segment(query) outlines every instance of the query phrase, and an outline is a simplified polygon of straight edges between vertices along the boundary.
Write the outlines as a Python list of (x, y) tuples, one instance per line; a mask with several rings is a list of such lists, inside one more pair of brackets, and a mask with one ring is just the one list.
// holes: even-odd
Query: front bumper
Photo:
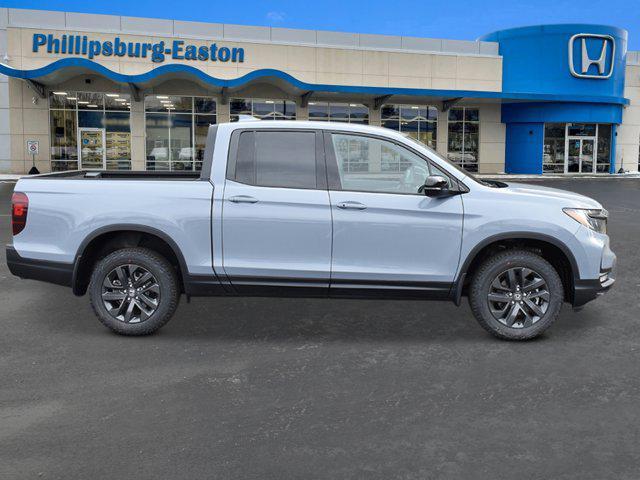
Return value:
[(30, 279), (42, 281), (65, 286), (71, 286), (72, 284), (74, 265), (65, 263), (25, 258), (20, 256), (12, 245), (6, 245), (6, 256), (8, 268), (12, 274), (24, 279)]
[(615, 261), (612, 268), (602, 272), (599, 279), (587, 280), (576, 280), (574, 287), (574, 295), (572, 303), (573, 307), (580, 307), (602, 295), (608, 291), (615, 284)]

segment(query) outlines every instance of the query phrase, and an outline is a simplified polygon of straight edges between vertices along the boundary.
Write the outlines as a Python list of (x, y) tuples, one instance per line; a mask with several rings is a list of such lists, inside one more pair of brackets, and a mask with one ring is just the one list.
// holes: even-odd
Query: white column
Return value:
[(438, 108), (437, 127), (437, 152), (444, 156), (447, 156), (448, 144), (448, 111), (446, 112), (440, 107)]
[(141, 101), (136, 101), (131, 97), (131, 119), (130, 123), (131, 131), (131, 166), (132, 170), (146, 170), (146, 160), (145, 141), (146, 139), (144, 111), (144, 100), (142, 97)]
[(216, 109), (216, 119), (217, 123), (226, 123), (230, 121), (230, 106), (228, 100), (226, 104), (222, 104), (218, 98)]
[[(505, 164), (506, 130), (506, 126), (501, 121), (501, 104), (484, 104), (479, 107), (479, 157), (478, 172), (491, 174), (504, 172)], [(539, 161), (542, 161), (542, 152), (540, 152), (541, 157)]]
[[(4, 75), (0, 75), (0, 173), (11, 173), (11, 144), (9, 94), (8, 78)], [(2, 8), (0, 11), (0, 58), (3, 58), (7, 53), (7, 34), (6, 29), (7, 23), (8, 9)]]

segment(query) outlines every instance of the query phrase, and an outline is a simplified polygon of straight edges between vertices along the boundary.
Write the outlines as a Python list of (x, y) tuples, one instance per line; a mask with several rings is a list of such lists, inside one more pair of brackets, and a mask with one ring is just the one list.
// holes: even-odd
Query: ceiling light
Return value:
[(127, 100), (123, 98), (116, 98), (115, 101), (120, 102), (126, 102)]
[(97, 108), (98, 106), (99, 105), (92, 104), (88, 104), (87, 107), (93, 108)]
[(417, 106), (411, 106), (411, 109), (416, 110), (420, 108)]
[(266, 100), (265, 103), (269, 104), (273, 104), (275, 102), (271, 100)]
[(357, 104), (349, 104), (350, 107), (357, 107)]
[(173, 103), (169, 100), (160, 100), (160, 102), (164, 104), (168, 104)]
[(85, 105), (90, 103), (87, 101), (79, 101), (76, 103), (81, 104)]
[(54, 95), (58, 95), (65, 96), (67, 95), (67, 92), (53, 92)]
[(67, 97), (68, 100), (77, 100), (77, 97)]
[(161, 99), (167, 99), (170, 97), (166, 96), (162, 96), (158, 95), (157, 97), (156, 95), (156, 98)]
[(111, 98), (119, 97), (119, 94), (106, 94), (107, 97), (113, 97)]

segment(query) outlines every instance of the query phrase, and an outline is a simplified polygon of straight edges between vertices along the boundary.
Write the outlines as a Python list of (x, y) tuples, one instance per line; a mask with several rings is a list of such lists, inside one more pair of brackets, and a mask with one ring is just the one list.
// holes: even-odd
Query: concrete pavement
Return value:
[[(18, 279), (9, 274), (2, 249), (0, 265), (0, 478), (273, 479), (435, 479), (637, 479), (640, 468), (640, 324), (638, 288), (640, 284), (640, 179), (544, 181), (548, 184), (596, 197), (610, 210), (612, 247), (619, 257), (618, 283), (610, 293), (576, 314), (566, 305), (558, 322), (541, 339), (526, 343), (501, 342), (487, 335), (475, 322), (466, 303), (459, 309), (450, 303), (289, 299), (195, 299), (190, 305), (183, 300), (174, 319), (156, 336), (129, 339), (109, 333), (93, 316), (87, 298), (76, 298), (66, 288)], [(0, 213), (8, 213), (11, 184), (0, 184)], [(9, 242), (8, 216), (0, 217), (0, 240)]]

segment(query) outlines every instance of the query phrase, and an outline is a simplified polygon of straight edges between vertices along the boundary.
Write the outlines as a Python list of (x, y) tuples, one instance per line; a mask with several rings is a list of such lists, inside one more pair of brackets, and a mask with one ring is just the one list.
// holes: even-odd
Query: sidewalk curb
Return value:
[(0, 175), (0, 182), (7, 181), (7, 182), (11, 182), (16, 181), (25, 175), (2, 174), (0, 174)]
[(474, 177), (482, 179), (495, 179), (518, 180), (546, 180), (550, 179), (567, 180), (598, 180), (621, 179), (640, 179), (640, 173), (629, 173), (625, 174), (598, 174), (600, 175), (578, 174), (574, 175), (568, 174), (555, 175), (551, 174), (535, 175), (509, 174), (474, 174)]

